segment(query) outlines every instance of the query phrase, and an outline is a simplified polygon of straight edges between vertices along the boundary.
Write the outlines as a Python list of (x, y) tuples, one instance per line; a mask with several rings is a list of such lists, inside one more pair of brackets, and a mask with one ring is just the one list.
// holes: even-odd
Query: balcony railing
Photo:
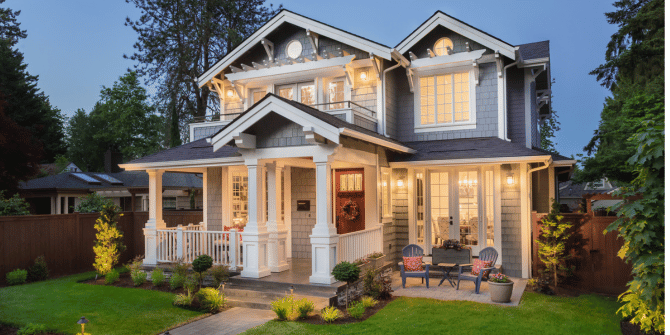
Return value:
[(356, 113), (368, 116), (372, 118), (376, 118), (376, 112), (351, 101), (343, 101), (339, 102), (333, 102), (310, 105), (313, 107), (322, 111), (330, 111), (345, 110), (350, 109)]
[(194, 118), (191, 123), (213, 122), (218, 121), (231, 121), (241, 114), (243, 113), (227, 113), (225, 114), (219, 114), (200, 116), (194, 117)]

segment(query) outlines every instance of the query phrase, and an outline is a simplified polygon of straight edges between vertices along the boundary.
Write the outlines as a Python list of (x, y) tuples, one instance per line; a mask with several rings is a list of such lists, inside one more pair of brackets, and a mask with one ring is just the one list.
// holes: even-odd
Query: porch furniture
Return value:
[(491, 261), (491, 266), (489, 267), (480, 269), (479, 274), (475, 276), (469, 273), (465, 273), (462, 271), (466, 268), (471, 268), (473, 264), (463, 265), (459, 266), (459, 272), (457, 286), (457, 291), (459, 288), (461, 280), (467, 280), (475, 282), (475, 290), (476, 294), (479, 294), (481, 282), (483, 281), (487, 281), (489, 272), (495, 270), (495, 265), (498, 255), (497, 251), (492, 247), (487, 247), (479, 252), (479, 260), (486, 261)]
[(466, 266), (471, 265), (471, 249), (468, 248), (464, 248), (460, 250), (453, 249), (433, 248), (432, 251), (432, 264), (439, 266), (443, 273), (443, 277), (438, 286), (440, 286), (446, 278), (453, 287), (454, 285), (453, 281), (451, 278), (450, 272), (455, 268), (459, 266)]
[[(403, 288), (405, 288), (406, 280), (407, 277), (422, 278), (422, 284), (425, 277), (426, 288), (429, 288), (429, 270), (430, 264), (423, 263), (424, 271), (405, 271), (405, 267), (403, 262), (399, 263), (400, 267)], [(410, 244), (402, 249), (402, 257), (423, 257), (424, 253), (422, 248), (414, 244)]]

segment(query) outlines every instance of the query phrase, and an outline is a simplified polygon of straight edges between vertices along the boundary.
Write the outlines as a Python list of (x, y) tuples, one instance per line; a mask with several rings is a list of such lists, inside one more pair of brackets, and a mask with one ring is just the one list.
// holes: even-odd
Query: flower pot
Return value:
[(373, 269), (378, 269), (382, 267), (383, 266), (386, 259), (386, 255), (384, 255), (378, 258), (368, 258), (369, 261), (372, 265)]
[(489, 281), (488, 284), (491, 297), (491, 301), (501, 303), (505, 303), (509, 302), (512, 294), (514, 282), (504, 283), (498, 283)]

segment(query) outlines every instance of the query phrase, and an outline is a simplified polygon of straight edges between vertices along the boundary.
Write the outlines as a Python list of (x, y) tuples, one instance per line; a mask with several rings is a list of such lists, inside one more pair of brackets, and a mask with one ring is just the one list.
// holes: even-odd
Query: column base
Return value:
[(143, 229), (145, 241), (145, 257), (143, 261), (143, 265), (149, 266), (153, 266), (157, 265), (157, 234), (156, 229), (150, 228), (145, 228)]
[(310, 235), (310, 238), (312, 246), (312, 274), (309, 278), (310, 283), (331, 285), (337, 281), (332, 274), (332, 270), (336, 264), (337, 260), (337, 247), (339, 239), (338, 235), (331, 236), (329, 235), (324, 236), (314, 235)]
[(268, 233), (249, 233), (245, 232), (240, 234), (243, 236), (243, 260), (244, 258), (243, 270), (240, 274), (241, 277), (246, 278), (260, 278), (268, 276), (271, 274), (270, 268), (268, 266)]
[(270, 233), (268, 242), (269, 258), (269, 267), (272, 272), (280, 272), (285, 271), (289, 269), (286, 256), (287, 231), (285, 230), (274, 233)]

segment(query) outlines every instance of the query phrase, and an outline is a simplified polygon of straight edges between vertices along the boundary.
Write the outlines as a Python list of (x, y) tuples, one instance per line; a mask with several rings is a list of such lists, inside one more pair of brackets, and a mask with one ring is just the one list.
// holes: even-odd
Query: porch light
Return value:
[(360, 74), (360, 79), (364, 81), (368, 80), (367, 79), (367, 71), (362, 71)]
[(229, 97), (233, 97), (234, 93), (233, 90), (229, 89), (227, 92), (227, 96)]
[(508, 173), (507, 176), (506, 181), (507, 179), (507, 184), (509, 185), (513, 185), (514, 183), (514, 175), (512, 173)]
[(86, 325), (89, 321), (86, 318), (82, 316), (81, 319), (79, 319), (77, 323), (81, 325), (82, 329), (81, 335), (85, 334), (85, 323)]

